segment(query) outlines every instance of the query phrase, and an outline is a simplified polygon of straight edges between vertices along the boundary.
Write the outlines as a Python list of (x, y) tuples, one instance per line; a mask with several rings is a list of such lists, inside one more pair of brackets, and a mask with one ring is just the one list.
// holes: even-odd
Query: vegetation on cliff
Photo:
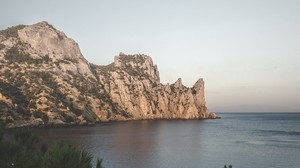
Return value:
[(200, 80), (191, 88), (186, 87), (179, 81), (172, 85), (160, 83), (159, 71), (152, 61), (151, 57), (143, 54), (129, 55), (122, 53), (115, 57), (114, 63), (104, 66), (100, 66), (89, 63), (82, 55), (76, 42), (46, 22), (41, 22), (30, 26), (19, 26), (0, 31), (0, 119), (7, 121), (7, 127), (38, 126), (93, 124), (97, 122), (149, 119), (177, 119), (218, 118), (213, 114), (208, 112), (205, 101), (204, 90), (204, 81)]

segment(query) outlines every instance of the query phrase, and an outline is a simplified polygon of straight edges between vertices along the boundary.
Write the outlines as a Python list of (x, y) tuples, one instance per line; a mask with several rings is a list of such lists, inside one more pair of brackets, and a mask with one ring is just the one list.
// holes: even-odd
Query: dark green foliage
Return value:
[(20, 79), (15, 80), (15, 83), (14, 83), (16, 87), (19, 87), (17, 88), (24, 86), (26, 82), (26, 79), (25, 79), (21, 77), (18, 78)]
[(19, 62), (17, 63), (27, 62), (29, 61), (30, 62), (34, 59), (29, 56), (29, 55), (19, 51), (18, 47), (14, 46), (8, 50), (7, 51), (5, 57), (5, 59), (11, 62)]
[[(60, 101), (65, 107), (69, 107), (70, 111), (78, 116), (82, 115), (83, 111), (77, 108), (72, 104), (74, 103), (69, 103), (66, 101), (67, 97), (66, 99), (66, 94), (65, 94), (60, 91), (58, 85), (57, 87), (57, 83), (55, 83), (56, 86), (50, 88), (54, 88), (52, 93), (50, 94), (55, 98), (52, 101), (59, 103)], [(64, 117), (65, 117), (66, 121), (72, 122), (75, 120), (72, 117), (67, 115), (63, 113), (60, 114)]]
[(13, 78), (13, 73), (10, 73), (12, 72), (8, 69), (7, 68), (4, 72), (4, 77), (7, 79), (11, 78), (12, 76)]
[(7, 29), (3, 30), (0, 31), (0, 35), (2, 35), (6, 37), (6, 38), (13, 37), (18, 37), (18, 30), (22, 29), (26, 26), (24, 25), (19, 25), (17, 26), (11, 27)]
[(73, 118), (73, 117), (70, 116), (63, 112), (59, 114), (65, 119), (65, 122), (70, 123), (75, 122)]
[(141, 56), (146, 56), (142, 54), (134, 55), (127, 55), (123, 54), (119, 56), (120, 60), (123, 60), (121, 61), (126, 63), (131, 62), (135, 62), (139, 64), (141, 64), (145, 63), (145, 61), (144, 57)]
[(70, 62), (66, 60), (60, 60), (62, 59), (58, 60), (54, 63), (58, 66), (60, 66), (58, 65), (62, 63), (65, 64), (70, 64)]
[(147, 75), (143, 73), (144, 72), (139, 69), (135, 68), (134, 68), (129, 64), (125, 66), (124, 70), (131, 76), (135, 76), (140, 77), (140, 80), (144, 80), (142, 79), (147, 77), (143, 75)]
[(26, 107), (22, 106), (17, 108), (17, 112), (20, 114), (25, 118), (23, 119), (29, 119), (31, 115), (31, 114)]
[[(3, 138), (4, 128), (5, 127), (4, 123), (0, 119), (0, 167), (3, 168), (13, 167), (20, 168), (33, 168), (37, 167), (46, 168), (92, 168), (92, 155), (85, 150), (81, 150), (75, 146), (64, 142), (59, 142), (52, 148), (48, 150), (47, 145), (40, 145), (38, 142), (38, 138), (27, 129), (23, 129), (16, 133), (13, 137), (7, 138)], [(103, 168), (102, 163), (102, 159), (97, 159), (97, 168)]]
[(25, 129), (21, 129), (17, 134), (15, 134), (14, 138), (17, 143), (22, 144), (22, 147), (25, 149), (30, 150), (34, 150), (37, 143), (39, 141), (37, 136), (31, 133), (28, 129), (24, 128)]
[[(20, 51), (25, 47), (23, 46), (19, 46), (22, 44), (18, 44), (12, 47), (13, 48), (8, 49), (5, 55), (5, 59), (9, 61), (10, 61), (10, 63), (16, 62), (19, 63), (25, 63), (39, 65), (37, 64), (47, 63), (51, 60), (49, 56), (47, 55), (41, 58), (33, 58), (28, 54), (23, 51)], [(21, 50), (19, 49), (21, 48)]]
[(77, 108), (75, 108), (71, 103), (71, 106), (69, 106), (70, 111), (76, 115), (78, 116), (82, 115), (83, 111)]
[[(8, 141), (4, 141), (3, 138), (0, 141), (0, 167), (16, 167), (21, 168), (38, 167), (41, 163), (42, 154), (39, 149), (37, 144), (38, 140), (37, 136), (34, 135), (27, 130), (23, 129), (15, 135), (13, 139)], [(4, 127), (0, 128), (0, 129), (4, 130)]]
[(50, 59), (49, 55), (46, 55), (42, 58), (43, 62), (47, 62), (51, 61), (51, 57)]
[(45, 168), (90, 168), (92, 167), (91, 160), (92, 162), (92, 157), (88, 152), (79, 150), (78, 148), (73, 145), (65, 143), (66, 142), (60, 142), (55, 145), (53, 149), (48, 152), (44, 158), (42, 167)]
[(100, 66), (97, 65), (92, 63), (89, 63), (90, 68), (93, 69), (95, 69)]
[(5, 45), (1, 43), (0, 44), (0, 50), (4, 49), (5, 47)]
[[(228, 168), (232, 168), (232, 164), (231, 166), (230, 164)], [(227, 168), (227, 165), (224, 165), (224, 168)]]
[(34, 117), (37, 118), (41, 118), (45, 124), (46, 123), (47, 123), (49, 119), (47, 115), (45, 113), (38, 111), (34, 111), (33, 114)]
[(139, 66), (134, 66), (134, 68), (131, 64), (131, 62), (138, 63), (136, 64), (140, 65), (145, 63), (145, 59), (142, 54), (138, 54), (140, 55), (122, 55), (118, 58), (121, 60), (122, 64), (122, 65), (121, 69), (128, 73), (131, 76), (135, 76), (139, 77), (139, 80), (148, 79), (149, 79), (149, 75), (144, 73)]
[[(52, 25), (46, 22), (46, 25), (50, 27), (52, 30), (57, 31)], [(58, 38), (61, 40), (64, 38), (60, 33), (57, 33)]]
[(36, 102), (30, 102), (28, 106), (28, 107), (33, 109), (37, 109), (37, 107), (35, 103)]
[(56, 31), (56, 29), (52, 26), (54, 25), (52, 25), (47, 22), (45, 22), (51, 29)]
[(19, 88), (11, 84), (1, 81), (0, 82), (0, 89), (1, 93), (2, 93), (7, 96), (10, 97), (12, 97), (15, 101), (16, 99), (16, 103), (20, 104), (24, 103), (22, 104), (26, 104), (29, 102), (25, 100), (27, 99), (26, 98), (22, 93)]
[(94, 72), (99, 71), (101, 75), (104, 75), (106, 77), (110, 77), (110, 72), (115, 70), (114, 63), (111, 63), (111, 64), (104, 66), (92, 66), (95, 68), (94, 71)]
[(0, 142), (2, 142), (3, 135), (4, 133), (5, 124), (1, 119), (0, 122)]
[(55, 82), (53, 78), (51, 73), (43, 71), (32, 71), (30, 74), (31, 78), (36, 79), (41, 79), (43, 80), (45, 85), (49, 86), (51, 88), (56, 88), (57, 86), (57, 82)]
[(70, 58), (68, 57), (64, 59), (67, 61), (69, 61), (73, 63), (78, 63), (78, 60), (76, 59)]
[(197, 94), (197, 92), (193, 87), (192, 89), (192, 93), (193, 95)]
[[(51, 24), (47, 23), (47, 24), (52, 30), (57, 31)], [(61, 40), (64, 38), (60, 33), (57, 33), (58, 38)]]
[(97, 161), (96, 168), (104, 168), (102, 165), (103, 159), (101, 159), (97, 158)]
[[(62, 103), (64, 107), (69, 107), (71, 111), (72, 112), (79, 116), (81, 115), (83, 111), (78, 109), (74, 107), (72, 103), (68, 103), (67, 101), (66, 94), (62, 92), (59, 88), (60, 88), (59, 84), (56, 82), (52, 74), (48, 72), (46, 72), (32, 71), (30, 74), (31, 78), (34, 79), (41, 79), (46, 86), (53, 89), (50, 93), (51, 97), (48, 97), (49, 100), (56, 103), (57, 104)], [(74, 122), (73, 118), (70, 116), (66, 115), (62, 113), (62, 115), (66, 120), (68, 122)], [(39, 94), (42, 91), (38, 91)], [(45, 122), (44, 119), (43, 121)], [(70, 72), (71, 74), (71, 71)]]
[[(40, 71), (31, 71), (30, 74), (30, 78), (33, 79), (38, 80), (42, 80), (43, 84), (44, 84), (50, 88), (51, 88), (54, 90), (50, 93), (53, 98), (54, 98), (53, 101), (57, 103), (60, 101), (64, 103), (64, 102), (66, 95), (63, 94), (59, 89), (59, 87), (53, 76), (50, 72)], [(43, 90), (37, 90), (37, 92), (36, 94), (40, 93)]]
[(1, 93), (8, 97), (10, 97), (13, 101), (15, 103), (18, 105), (16, 109), (17, 112), (25, 117), (29, 117), (31, 115), (27, 109), (26, 109), (29, 103), (28, 99), (27, 98), (18, 87), (17, 87), (11, 83), (7, 83), (2, 81), (0, 81), (0, 89)]

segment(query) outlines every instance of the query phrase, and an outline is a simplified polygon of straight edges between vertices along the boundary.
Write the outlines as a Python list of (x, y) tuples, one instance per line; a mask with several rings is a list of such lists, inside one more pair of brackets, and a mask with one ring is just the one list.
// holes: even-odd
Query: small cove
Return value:
[(91, 126), (82, 126), (59, 128), (33, 129), (34, 132), (39, 135), (41, 142), (50, 145), (59, 140), (69, 141), (91, 152), (94, 156), (103, 158), (105, 168), (126, 167), (143, 167), (148, 168), (153, 167), (168, 168), (179, 167), (220, 168), (227, 164), (231, 164), (236, 168), (269, 167), (276, 168), (285, 167), (296, 168), (300, 166), (300, 162), (298, 157), (300, 154), (300, 136), (298, 133), (300, 129), (300, 113), (223, 113), (221, 120), (170, 120), (140, 121), (117, 122), (98, 124)]

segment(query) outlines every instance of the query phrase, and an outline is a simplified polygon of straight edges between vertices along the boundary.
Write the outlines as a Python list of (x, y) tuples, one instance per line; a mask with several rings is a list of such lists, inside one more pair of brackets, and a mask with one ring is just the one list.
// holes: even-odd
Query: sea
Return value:
[(209, 120), (154, 120), (118, 122), (103, 123), (92, 126), (80, 126), (64, 128), (58, 128), (36, 129), (32, 130), (40, 136), (40, 141), (51, 146), (59, 140), (68, 141), (90, 152), (94, 157), (94, 164), (97, 157), (103, 158), (103, 166), (106, 168), (222, 168), (226, 165), (235, 168), (300, 168), (300, 113), (220, 113), (221, 119)]

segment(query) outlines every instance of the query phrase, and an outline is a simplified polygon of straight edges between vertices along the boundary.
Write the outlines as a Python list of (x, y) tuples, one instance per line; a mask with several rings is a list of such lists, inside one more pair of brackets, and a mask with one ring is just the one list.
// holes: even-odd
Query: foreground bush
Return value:
[(43, 163), (43, 167), (48, 168), (46, 167), (65, 168), (88, 168), (92, 167), (91, 160), (92, 162), (92, 157), (88, 152), (79, 150), (75, 146), (61, 142), (55, 145), (53, 149), (48, 152), (44, 158)]
[[(15, 134), (13, 138), (9, 139), (3, 139), (4, 124), (0, 122), (0, 168), (8, 168), (12, 167), (19, 168), (33, 168), (37, 167), (46, 168), (92, 168), (92, 155), (86, 151), (80, 149), (73, 145), (69, 144), (65, 142), (59, 142), (52, 148), (48, 150), (46, 145), (39, 145), (38, 141), (38, 137), (33, 134), (28, 130), (22, 130)], [(102, 159), (97, 159), (97, 163), (96, 168), (102, 168)]]

